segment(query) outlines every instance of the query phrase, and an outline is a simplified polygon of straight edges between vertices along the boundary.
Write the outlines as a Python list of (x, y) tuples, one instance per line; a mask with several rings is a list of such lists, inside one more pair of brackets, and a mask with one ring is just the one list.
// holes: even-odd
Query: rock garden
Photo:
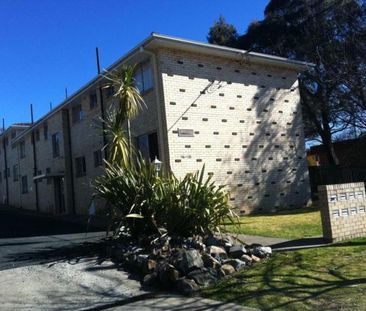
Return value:
[(245, 245), (240, 241), (228, 235), (208, 236), (204, 237), (197, 235), (187, 239), (165, 235), (159, 236), (142, 237), (136, 241), (127, 236), (109, 246), (108, 252), (113, 261), (125, 269), (137, 274), (141, 277), (141, 282), (144, 287), (151, 287), (177, 291), (183, 294), (192, 294), (201, 288), (211, 285), (220, 279), (228, 277), (235, 272), (252, 265), (270, 256), (272, 252), (271, 248), (257, 244)]

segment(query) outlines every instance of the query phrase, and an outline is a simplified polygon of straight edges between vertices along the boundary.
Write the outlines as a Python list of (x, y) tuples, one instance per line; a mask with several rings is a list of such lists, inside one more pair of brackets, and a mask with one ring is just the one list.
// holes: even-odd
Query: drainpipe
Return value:
[[(7, 156), (6, 144), (5, 140), (6, 136), (4, 136), (3, 139), (3, 144), (4, 158), (5, 174), (4, 179), (5, 177), (6, 189), (6, 204), (9, 205), (9, 190), (8, 177), (8, 173)], [(3, 133), (5, 133), (5, 121), (3, 117)]]
[(139, 51), (146, 54), (151, 56), (153, 66), (154, 78), (154, 82), (155, 94), (158, 111), (158, 129), (159, 133), (158, 138), (161, 143), (159, 148), (161, 152), (161, 159), (167, 173), (171, 173), (170, 163), (170, 159), (168, 145), (168, 137), (166, 117), (164, 101), (163, 89), (161, 77), (158, 73), (158, 65), (155, 53), (148, 51), (142, 46)]
[[(103, 94), (101, 84), (98, 89), (99, 90), (100, 102), (100, 106), (102, 122), (102, 128), (103, 134), (102, 132), (104, 153), (104, 157), (106, 160), (108, 156), (108, 152), (107, 148), (105, 148), (107, 144), (107, 139), (105, 131), (105, 109), (104, 105)], [(99, 57), (99, 50), (97, 46), (96, 48), (96, 54), (97, 68), (98, 76), (102, 75), (101, 74), (100, 62)]]
[[(68, 109), (64, 109), (62, 112), (62, 117), (63, 129), (64, 141), (65, 163), (65, 184), (67, 188), (67, 196), (70, 196), (70, 202), (68, 198), (68, 205), (71, 204), (71, 211), (72, 215), (76, 215), (75, 198), (75, 194), (74, 171), (73, 165), (72, 148), (72, 144), (71, 129), (70, 118)], [(70, 187), (68, 187), (68, 182), (70, 183)]]
[[(35, 137), (34, 128), (31, 133), (31, 138), (33, 149), (33, 177), (37, 175), (38, 170), (37, 165), (37, 159), (35, 141)], [(33, 180), (35, 187), (36, 205), (36, 209), (38, 213), (40, 211), (39, 202), (38, 186), (38, 182), (35, 180)], [(33, 106), (34, 105), (30, 104), (31, 116), (31, 121), (32, 127), (34, 123), (33, 110)]]

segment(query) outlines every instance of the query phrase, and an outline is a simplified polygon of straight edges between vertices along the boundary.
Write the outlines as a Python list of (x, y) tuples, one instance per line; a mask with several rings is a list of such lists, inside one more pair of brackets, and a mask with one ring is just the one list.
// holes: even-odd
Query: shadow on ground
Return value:
[(23, 237), (42, 236), (75, 233), (82, 233), (88, 231), (92, 232), (99, 231), (101, 229), (94, 226), (88, 227), (86, 220), (81, 220), (77, 222), (69, 220), (71, 219), (51, 217), (51, 216), (23, 210), (16, 208), (11, 208), (3, 206), (0, 206), (0, 239), (5, 238), (16, 238)]
[[(97, 264), (102, 263), (107, 257), (106, 250), (111, 241), (104, 239), (103, 240), (92, 242), (77, 243), (69, 245), (41, 248), (34, 248), (32, 251), (20, 252), (4, 256), (5, 261), (13, 263), (16, 266), (20, 266), (24, 263), (32, 262), (32, 263), (53, 265), (60, 262), (67, 262), (71, 264), (75, 264), (81, 261), (81, 260), (86, 261), (88, 260), (93, 261)], [(95, 269), (98, 269), (96, 265)]]
[(284, 252), (276, 254), (273, 258), (241, 273), (234, 275), (233, 279), (222, 282), (203, 293), (206, 297), (236, 303), (255, 306), (263, 310), (366, 310), (366, 300), (363, 294), (366, 289), (366, 274), (362, 260), (366, 254), (366, 240), (362, 239), (332, 245), (320, 248), (309, 249), (296, 252)]

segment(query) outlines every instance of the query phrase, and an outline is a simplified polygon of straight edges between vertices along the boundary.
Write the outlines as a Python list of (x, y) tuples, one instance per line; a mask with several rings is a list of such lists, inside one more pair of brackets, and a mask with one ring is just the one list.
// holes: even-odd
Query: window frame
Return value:
[(75, 176), (78, 178), (86, 176), (86, 161), (85, 156), (75, 157)]
[(53, 134), (52, 135), (52, 150), (53, 158), (56, 158), (60, 156), (60, 134), (61, 133), (57, 132)]

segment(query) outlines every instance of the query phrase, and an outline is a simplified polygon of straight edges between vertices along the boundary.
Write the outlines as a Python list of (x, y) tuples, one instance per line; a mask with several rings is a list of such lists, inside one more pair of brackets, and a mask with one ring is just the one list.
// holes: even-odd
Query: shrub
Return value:
[(220, 225), (228, 221), (234, 224), (236, 217), (228, 202), (228, 195), (223, 186), (217, 187), (210, 177), (204, 179), (204, 168), (199, 172), (188, 174), (180, 181), (173, 175), (157, 178), (154, 166), (140, 158), (135, 166), (126, 167), (118, 164), (108, 164), (104, 175), (97, 178), (95, 184), (95, 195), (107, 200), (112, 207), (111, 215), (111, 222), (118, 222), (117, 231), (122, 226), (127, 226), (131, 233), (136, 236), (141, 233), (148, 234), (159, 231), (161, 227), (165, 228), (170, 235), (189, 236), (196, 234), (211, 234), (220, 230)]
[(224, 186), (217, 187), (209, 175), (208, 179), (204, 179), (204, 174), (205, 170), (203, 166), (201, 171), (193, 174), (189, 173), (179, 182), (173, 175), (168, 183), (166, 183), (163, 189), (164, 190), (163, 203), (166, 208), (166, 214), (164, 215), (166, 223), (165, 225), (169, 233), (184, 236), (190, 236), (196, 234), (212, 234), (220, 231), (220, 225), (227, 221), (234, 223), (236, 216), (228, 202), (228, 193), (224, 190)]

